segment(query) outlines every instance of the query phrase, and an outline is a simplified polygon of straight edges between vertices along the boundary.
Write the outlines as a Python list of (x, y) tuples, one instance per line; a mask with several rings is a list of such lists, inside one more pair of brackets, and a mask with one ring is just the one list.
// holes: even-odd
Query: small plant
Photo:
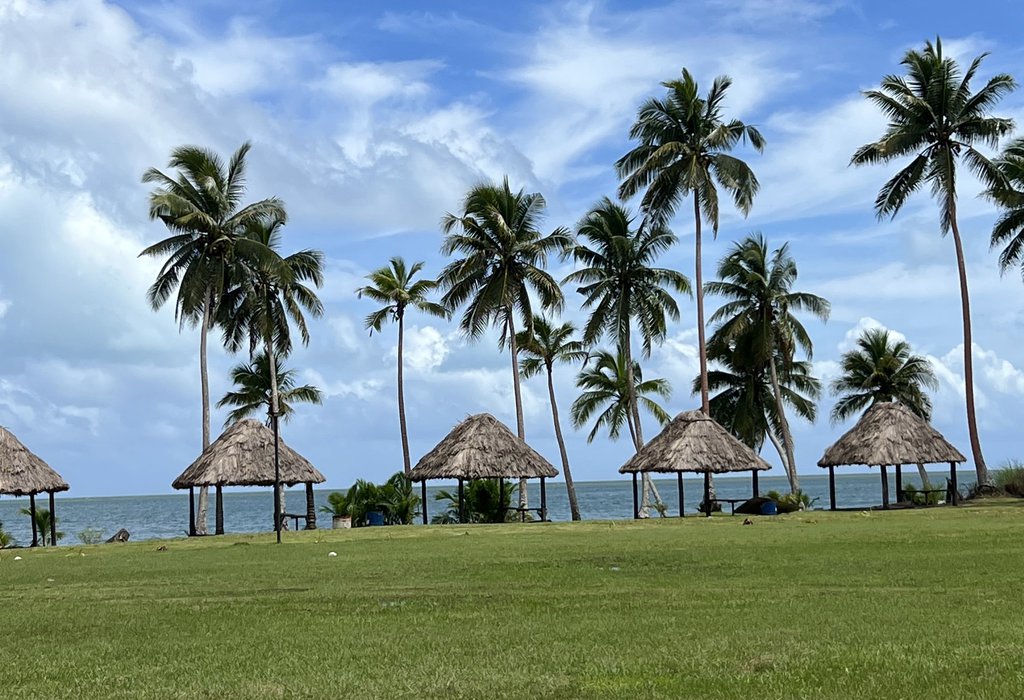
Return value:
[(99, 544), (103, 542), (104, 531), (96, 528), (88, 527), (76, 534), (78, 538), (83, 544), (90, 545)]
[(993, 484), (1001, 491), (1008, 495), (1017, 497), (1024, 498), (1024, 462), (1018, 461), (1010, 461), (1003, 464), (1001, 468), (994, 473), (993, 478)]
[[(40, 534), (41, 544), (45, 547), (47, 544), (54, 545), (57, 543), (50, 540), (51, 522), (51, 514), (49, 510), (41, 508), (36, 508), (35, 514), (36, 526)], [(24, 515), (32, 516), (30, 508), (22, 508), (19, 512)], [(56, 531), (56, 539), (59, 540), (65, 536), (65, 532)]]
[(0, 549), (8, 548), (15, 544), (15, 539), (8, 533), (3, 529), (3, 525), (4, 524), (0, 523)]

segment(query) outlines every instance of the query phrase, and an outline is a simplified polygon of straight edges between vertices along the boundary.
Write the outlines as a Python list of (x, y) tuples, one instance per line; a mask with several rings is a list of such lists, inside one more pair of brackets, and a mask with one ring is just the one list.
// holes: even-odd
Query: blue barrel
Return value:
[(368, 526), (384, 526), (384, 513), (377, 511), (371, 511), (366, 514)]
[(778, 514), (777, 506), (776, 502), (772, 501), (765, 501), (761, 506), (760, 511), (762, 515), (768, 515), (773, 516)]

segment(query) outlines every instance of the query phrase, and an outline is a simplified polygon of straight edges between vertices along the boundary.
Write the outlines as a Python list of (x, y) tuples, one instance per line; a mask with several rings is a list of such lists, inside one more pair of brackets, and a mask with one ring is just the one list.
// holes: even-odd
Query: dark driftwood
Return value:
[(107, 543), (121, 543), (128, 542), (130, 537), (130, 533), (125, 528), (121, 528), (111, 537), (106, 540)]

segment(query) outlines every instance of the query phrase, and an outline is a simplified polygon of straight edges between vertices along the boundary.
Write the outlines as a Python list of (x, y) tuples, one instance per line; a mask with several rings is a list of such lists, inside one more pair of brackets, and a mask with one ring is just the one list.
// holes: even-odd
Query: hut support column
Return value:
[(35, 494), (30, 494), (30, 513), (32, 532), (32, 547), (38, 547), (38, 535), (36, 515), (36, 511)]
[(889, 491), (886, 465), (880, 465), (880, 469), (882, 485), (882, 505), (883, 509), (889, 509)]
[(545, 477), (540, 477), (541, 511), (541, 521), (546, 522), (548, 518), (547, 517), (546, 482)]
[(224, 526), (223, 498), (223, 488), (220, 484), (215, 487), (215, 505), (216, 509), (215, 522), (215, 535), (222, 535), (225, 533)]
[(752, 497), (756, 499), (759, 495), (759, 475), (758, 470), (754, 469), (752, 472)]
[(677, 473), (677, 488), (678, 494), (679, 516), (681, 518), (685, 517), (684, 490), (683, 476), (681, 471)]
[(426, 478), (421, 483), (422, 520), (422, 525), (428, 525), (427, 497), (427, 491)]
[[(895, 465), (895, 476), (896, 498), (897, 503), (904, 501), (902, 475), (902, 465)], [(925, 487), (922, 483), (922, 488), (926, 488)]]
[(195, 502), (195, 492), (194, 487), (189, 486), (189, 536), (196, 536)]
[(639, 519), (639, 505), (637, 487), (637, 472), (632, 472), (632, 485), (633, 507), (633, 519)]
[(836, 510), (836, 501), (835, 478), (835, 467), (830, 465), (828, 468), (829, 478), (829, 488), (830, 508), (831, 512)]
[(55, 499), (54, 492), (50, 490), (49, 495), (50, 525), (50, 537), (51, 545), (56, 546), (57, 535), (56, 530), (55, 503)]
[(461, 524), (465, 522), (464, 504), (464, 481), (461, 477), (458, 482), (458, 505), (459, 523)]
[(713, 509), (713, 506), (711, 500), (711, 474), (709, 471), (704, 473), (704, 498), (706, 517), (711, 517)]
[(273, 501), (274, 505), (274, 524), (277, 544), (281, 543), (282, 516), (281, 515), (281, 489), (279, 455), (280, 444), (279, 435), (279, 422), (277, 414), (272, 415), (274, 446), (274, 497)]
[(316, 511), (313, 487), (313, 483), (308, 481), (305, 485), (306, 497), (306, 530), (313, 530), (317, 529)]
[(957, 481), (956, 466), (956, 462), (950, 462), (950, 478), (952, 490), (951, 499), (953, 506), (959, 506), (959, 497)]

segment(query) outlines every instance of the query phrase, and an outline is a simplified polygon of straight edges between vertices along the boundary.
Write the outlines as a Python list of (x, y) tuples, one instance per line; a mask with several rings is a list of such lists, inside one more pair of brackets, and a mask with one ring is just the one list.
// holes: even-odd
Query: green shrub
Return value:
[(1003, 464), (1003, 466), (993, 474), (993, 483), (1000, 491), (1012, 496), (1024, 498), (1024, 462), (1016, 461), (1011, 461)]
[[(504, 482), (504, 488), (499, 493), (499, 481), (494, 479), (480, 479), (467, 482), (464, 487), (464, 504), (466, 521), (476, 523), (499, 523), (518, 519), (518, 515), (509, 510), (517, 485), (510, 482)], [(459, 503), (457, 490), (450, 492), (442, 489), (434, 498), (439, 501), (448, 501), (445, 510), (431, 519), (434, 524), (455, 524), (460, 522), (458, 509)]]
[[(36, 526), (39, 532), (40, 539), (43, 546), (57, 544), (50, 539), (51, 525), (51, 514), (48, 509), (40, 508), (36, 508), (35, 513)], [(31, 508), (21, 508), (19, 512), (24, 515), (31, 516)], [(65, 536), (64, 532), (58, 530), (55, 534), (58, 541)], [(55, 527), (57, 522), (55, 519), (54, 525)]]
[(103, 530), (90, 527), (88, 527), (77, 533), (77, 536), (83, 544), (90, 545), (102, 543), (104, 534)]
[(819, 499), (816, 497), (812, 499), (805, 493), (801, 490), (786, 494), (781, 494), (777, 490), (768, 491), (767, 498), (775, 502), (779, 513), (790, 513), (802, 510), (810, 510)]
[(416, 495), (412, 483), (400, 472), (395, 474), (383, 485), (378, 485), (359, 478), (345, 493), (335, 492), (328, 495), (328, 506), (321, 507), (321, 511), (334, 515), (351, 517), (353, 528), (368, 525), (368, 514), (372, 512), (381, 512), (386, 524), (411, 524), (419, 512), (420, 498)]
[(3, 529), (2, 523), (0, 523), (0, 549), (1, 549), (13, 546), (15, 543), (15, 539), (8, 533)]

